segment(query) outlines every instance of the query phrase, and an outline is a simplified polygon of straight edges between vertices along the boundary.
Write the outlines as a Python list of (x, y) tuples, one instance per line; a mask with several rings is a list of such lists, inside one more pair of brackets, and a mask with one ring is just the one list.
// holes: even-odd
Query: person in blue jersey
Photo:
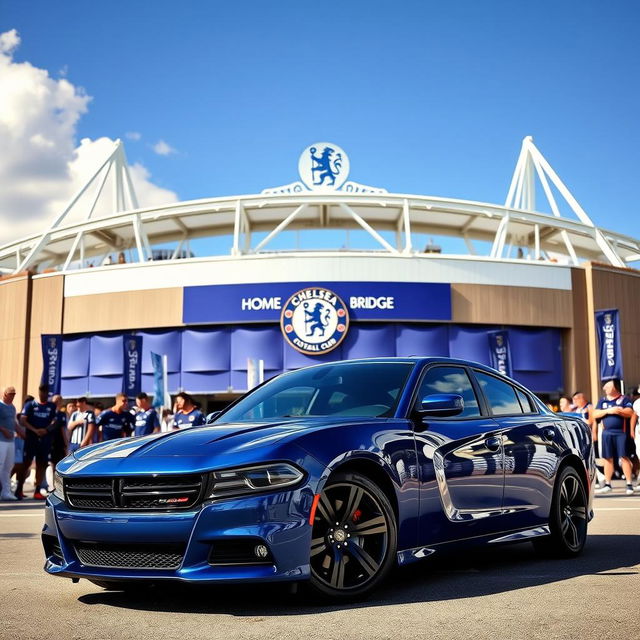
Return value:
[[(18, 411), (17, 416), (21, 431), (18, 438), (15, 439), (15, 461), (11, 476), (15, 475), (17, 485), (15, 492), (16, 497), (20, 500), (25, 498), (23, 490), (24, 484), (26, 480), (27, 472), (24, 466), (24, 446), (26, 435), (26, 430), (22, 423), (22, 413)], [(26, 395), (21, 406), (26, 407), (35, 398), (31, 395)]]
[(68, 423), (69, 441), (69, 451), (72, 452), (78, 449), (94, 442), (94, 435), (96, 431), (95, 418), (92, 404), (86, 397), (82, 397), (77, 400), (77, 409), (70, 414)]
[(600, 489), (596, 489), (596, 493), (602, 494), (612, 492), (611, 481), (614, 471), (614, 464), (616, 460), (620, 460), (623, 472), (626, 479), (626, 495), (633, 495), (634, 491), (632, 484), (631, 440), (630, 427), (633, 410), (632, 402), (628, 397), (621, 394), (619, 380), (609, 380), (604, 384), (603, 389), (605, 396), (601, 398), (592, 414), (595, 421), (602, 421), (603, 426), (601, 455), (604, 460), (605, 485)]
[(201, 426), (205, 424), (205, 416), (197, 407), (191, 396), (185, 392), (179, 392), (176, 397), (174, 419), (174, 429), (181, 429), (189, 427)]
[(24, 407), (21, 417), (21, 421), (26, 430), (24, 453), (24, 468), (27, 474), (34, 459), (36, 463), (35, 488), (33, 498), (37, 500), (43, 500), (47, 498), (44, 492), (45, 475), (52, 446), (53, 432), (55, 430), (57, 409), (53, 402), (48, 401), (48, 386), (44, 384), (39, 386), (38, 399), (31, 401)]
[(63, 398), (57, 394), (52, 397), (52, 401), (56, 406), (56, 420), (54, 429), (52, 433), (52, 446), (50, 459), (54, 473), (59, 461), (66, 457), (68, 449), (68, 439), (67, 426), (69, 415), (63, 409)]
[(135, 425), (134, 433), (135, 437), (149, 435), (160, 431), (160, 424), (157, 412), (151, 405), (150, 399), (146, 393), (142, 392), (136, 396), (136, 404), (135, 413), (133, 413)]
[(124, 437), (130, 435), (132, 431), (133, 418), (128, 411), (128, 397), (123, 393), (118, 393), (115, 398), (115, 404), (109, 409), (101, 413), (96, 420), (96, 424), (100, 427), (103, 441)]

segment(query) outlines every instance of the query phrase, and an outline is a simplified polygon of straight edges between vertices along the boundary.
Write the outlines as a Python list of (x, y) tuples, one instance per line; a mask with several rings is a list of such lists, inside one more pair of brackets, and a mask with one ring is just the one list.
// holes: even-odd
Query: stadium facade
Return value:
[[(538, 393), (552, 396), (582, 388), (595, 397), (599, 393), (598, 346), (593, 314), (600, 309), (619, 309), (626, 384), (640, 382), (640, 272), (628, 266), (640, 259), (640, 241), (596, 227), (529, 138), (524, 139), (505, 205), (389, 192), (348, 180), (349, 158), (337, 145), (321, 142), (306, 148), (299, 159), (299, 181), (252, 195), (196, 200), (147, 209), (139, 209), (121, 142), (48, 229), (0, 248), (0, 340), (2, 344), (0, 384), (15, 384), (19, 394), (35, 393), (42, 371), (41, 334), (62, 334), (62, 395), (109, 397), (123, 389), (123, 336), (134, 333), (143, 337), (142, 389), (152, 391), (151, 351), (167, 355), (170, 392), (185, 390), (204, 397), (212, 408), (246, 390), (251, 362), (261, 362), (265, 376), (323, 361), (371, 356), (422, 355), (453, 356), (490, 364), (489, 334), (507, 330), (514, 377)], [(308, 236), (334, 229), (336, 239), (361, 230), (376, 248), (304, 250), (295, 247), (272, 249), (291, 231)], [(464, 239), (465, 253), (444, 253), (433, 243), (416, 246), (423, 236)], [(551, 213), (536, 211), (536, 192), (543, 193)], [(106, 194), (113, 212), (97, 215)], [(560, 199), (576, 217), (560, 214)]]

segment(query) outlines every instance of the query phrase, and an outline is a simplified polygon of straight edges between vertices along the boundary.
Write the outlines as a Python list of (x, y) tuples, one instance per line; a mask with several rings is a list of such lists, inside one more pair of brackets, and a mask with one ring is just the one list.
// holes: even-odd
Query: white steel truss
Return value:
[[(108, 156), (45, 231), (0, 247), (0, 271), (5, 273), (52, 268), (62, 271), (105, 264), (105, 258), (113, 252), (127, 251), (135, 263), (152, 260), (154, 247), (163, 247), (172, 242), (168, 258), (189, 260), (191, 241), (204, 238), (230, 237), (228, 252), (239, 257), (264, 253), (274, 239), (285, 230), (299, 232), (319, 229), (362, 230), (374, 241), (382, 254), (430, 257), (417, 248), (416, 233), (464, 239), (469, 255), (483, 257), (476, 242), (492, 247), (485, 257), (496, 260), (513, 259), (513, 248), (518, 247), (517, 259), (556, 261), (558, 255), (569, 264), (578, 264), (580, 260), (605, 261), (619, 267), (640, 259), (640, 241), (631, 237), (597, 228), (533, 143), (529, 136), (523, 142), (504, 205), (416, 195), (392, 194), (380, 189), (336, 191), (319, 193), (306, 190), (277, 188), (253, 195), (205, 199), (140, 209), (122, 143), (117, 140)], [(95, 215), (99, 201), (103, 203), (110, 179), (113, 191), (110, 202), (112, 213), (106, 216)], [(540, 183), (552, 214), (536, 212), (536, 180)], [(562, 217), (551, 186), (556, 189), (575, 214), (577, 219)], [(80, 207), (81, 221), (72, 222), (70, 212)], [(94, 188), (92, 197), (82, 197)], [(265, 234), (256, 244), (256, 234)], [(334, 251), (352, 251), (336, 247)]]
[[(17, 271), (23, 271), (31, 266), (47, 244), (52, 234), (67, 218), (83, 195), (89, 191), (91, 187), (95, 186), (94, 196), (84, 216), (84, 221), (88, 222), (92, 217), (103, 194), (108, 178), (112, 178), (113, 192), (112, 203), (113, 213), (129, 210), (138, 209), (139, 205), (121, 140), (116, 140), (112, 150), (104, 161), (72, 198), (65, 208), (54, 220), (47, 230), (42, 234), (31, 248), (24, 259), (18, 261)], [(132, 221), (140, 261), (145, 260), (143, 244), (150, 256), (150, 249), (148, 240), (144, 234), (138, 216), (133, 216)], [(63, 265), (63, 270), (68, 269), (79, 246), (81, 254), (83, 253), (83, 228), (77, 232)], [(118, 249), (118, 245), (112, 245), (112, 249)]]
[[(536, 208), (535, 198), (536, 176), (539, 180), (553, 215), (558, 218), (562, 217), (557, 203), (549, 184), (549, 179), (584, 226), (589, 227), (592, 236), (606, 258), (613, 266), (626, 267), (625, 261), (618, 255), (601, 230), (597, 228), (593, 222), (535, 145), (531, 136), (527, 136), (523, 140), (520, 152), (505, 202), (506, 213), (496, 233), (491, 252), (491, 257), (502, 258), (507, 237), (511, 210), (515, 209), (534, 212)], [(558, 230), (573, 265), (579, 264), (578, 256), (566, 230)], [(535, 259), (540, 259), (540, 228), (535, 226)]]

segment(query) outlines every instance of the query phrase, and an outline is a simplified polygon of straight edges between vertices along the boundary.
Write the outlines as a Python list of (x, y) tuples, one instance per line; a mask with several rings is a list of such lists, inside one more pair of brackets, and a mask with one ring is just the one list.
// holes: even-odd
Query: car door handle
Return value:
[(486, 448), (490, 451), (495, 452), (499, 451), (502, 444), (502, 439), (496, 436), (487, 438), (484, 442)]
[(556, 433), (556, 431), (552, 428), (544, 428), (542, 432), (543, 438), (548, 441), (553, 441), (555, 437)]

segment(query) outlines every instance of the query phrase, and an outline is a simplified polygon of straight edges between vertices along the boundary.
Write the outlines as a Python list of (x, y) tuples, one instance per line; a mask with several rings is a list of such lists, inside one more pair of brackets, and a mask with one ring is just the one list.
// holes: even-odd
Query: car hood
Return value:
[(308, 418), (248, 423), (233, 423), (190, 428), (142, 437), (120, 439), (94, 445), (78, 450), (61, 462), (58, 468), (62, 473), (107, 474), (136, 472), (145, 473), (189, 473), (245, 464), (257, 463), (267, 460), (301, 458), (308, 454), (300, 450), (297, 455), (287, 449), (288, 443), (302, 433), (353, 422), (349, 419), (337, 421), (329, 418)]

